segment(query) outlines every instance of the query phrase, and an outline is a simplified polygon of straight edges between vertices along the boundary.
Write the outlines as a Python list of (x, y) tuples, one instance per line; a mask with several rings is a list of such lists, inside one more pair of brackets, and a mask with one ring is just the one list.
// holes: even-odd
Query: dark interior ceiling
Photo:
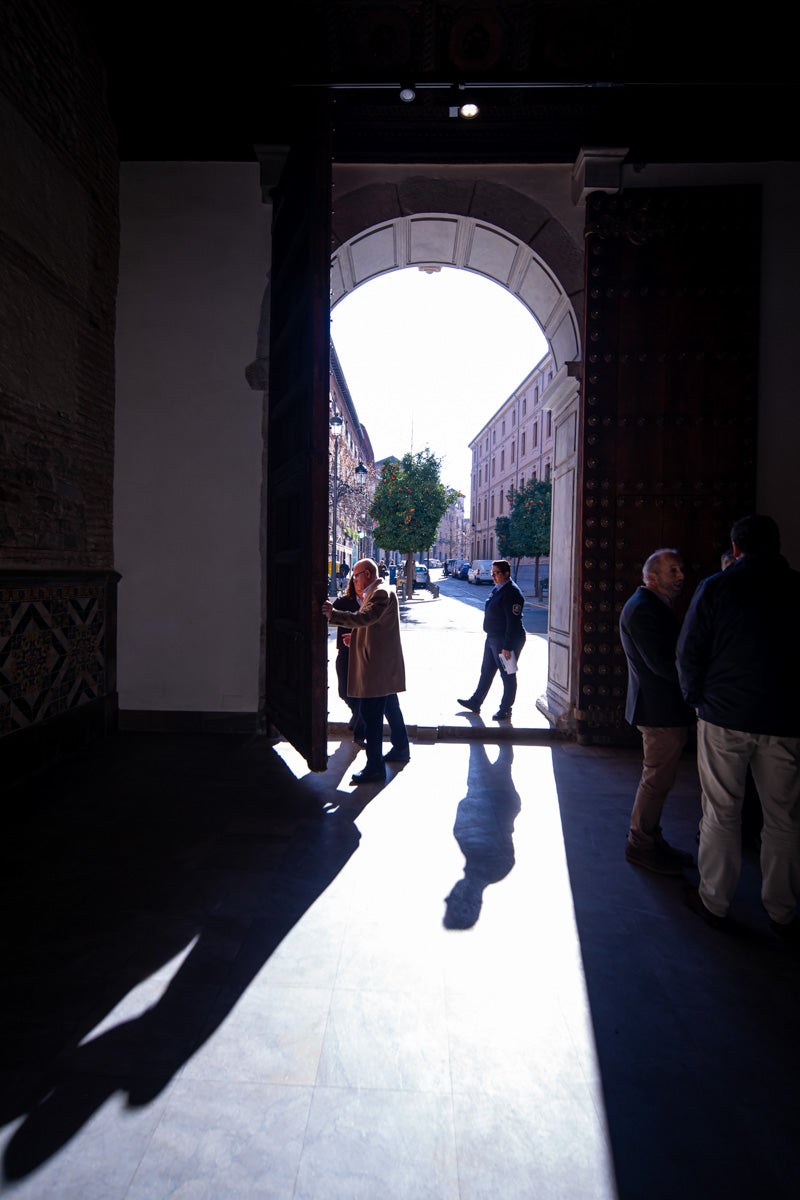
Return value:
[[(469, 0), (297, 0), (288, 6), (249, 7), (236, 0), (215, 8), (170, 10), (149, 0), (120, 8), (88, 0), (78, 6), (89, 19), (107, 68), (109, 101), (123, 159), (252, 161), (256, 144), (289, 141), (306, 97), (314, 88), (330, 89), (334, 100), (338, 159), (371, 161), (573, 161), (581, 145), (626, 146), (633, 161), (704, 161), (797, 160), (800, 147), (795, 117), (799, 98), (793, 41), (767, 3), (745, 22), (716, 3), (645, 5), (629, 0), (508, 0), (500, 5)], [(451, 87), (460, 85), (464, 95), (472, 84), (482, 112), (473, 123), (450, 118)], [(403, 105), (397, 93), (405, 82), (417, 86), (417, 100)]]

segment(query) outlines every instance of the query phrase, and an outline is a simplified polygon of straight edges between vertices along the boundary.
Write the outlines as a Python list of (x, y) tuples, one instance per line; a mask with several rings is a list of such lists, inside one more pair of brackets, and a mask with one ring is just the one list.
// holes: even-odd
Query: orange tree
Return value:
[(440, 479), (440, 460), (428, 448), (415, 454), (406, 453), (400, 461), (392, 459), (384, 463), (369, 512), (376, 525), (373, 534), (375, 540), (380, 546), (398, 550), (406, 556), (406, 577), (409, 594), (413, 591), (414, 579), (413, 553), (426, 550), (434, 543), (439, 525), (448, 508), (459, 495), (456, 491), (445, 486)]
[(552, 486), (550, 482), (534, 480), (521, 489), (510, 488), (507, 496), (510, 506), (510, 516), (497, 518), (495, 525), (499, 552), (505, 558), (516, 561), (517, 566), (521, 557), (533, 558), (535, 563), (534, 587), (538, 594), (540, 557), (550, 555), (550, 537)]

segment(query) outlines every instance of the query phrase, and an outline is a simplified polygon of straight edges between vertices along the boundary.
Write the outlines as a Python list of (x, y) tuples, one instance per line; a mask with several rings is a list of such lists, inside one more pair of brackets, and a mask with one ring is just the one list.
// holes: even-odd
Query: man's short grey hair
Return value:
[(662, 548), (655, 551), (648, 557), (643, 566), (642, 574), (644, 582), (653, 574), (663, 558), (668, 556), (673, 557), (680, 558), (680, 552), (675, 548)]
[(356, 562), (353, 569), (358, 566), (370, 568), (373, 575), (377, 576), (379, 572), (378, 566), (374, 559), (368, 558), (363, 558)]

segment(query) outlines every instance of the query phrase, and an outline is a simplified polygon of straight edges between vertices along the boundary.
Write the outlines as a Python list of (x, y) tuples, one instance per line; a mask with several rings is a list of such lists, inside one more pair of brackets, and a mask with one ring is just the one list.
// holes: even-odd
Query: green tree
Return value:
[(406, 453), (400, 461), (390, 460), (384, 464), (369, 512), (370, 517), (377, 523), (374, 532), (375, 541), (380, 545), (398, 550), (406, 556), (405, 571), (409, 595), (413, 592), (414, 578), (414, 552), (428, 550), (434, 542), (439, 525), (448, 508), (459, 495), (456, 491), (445, 486), (440, 479), (440, 460), (427, 448), (415, 454)]
[(537, 594), (539, 589), (539, 559), (550, 554), (552, 484), (549, 482), (534, 480), (521, 489), (510, 488), (507, 494), (510, 510), (509, 516), (497, 518), (495, 525), (499, 552), (508, 560), (515, 560), (517, 570), (520, 557), (533, 558), (535, 563), (535, 575), (534, 584)]

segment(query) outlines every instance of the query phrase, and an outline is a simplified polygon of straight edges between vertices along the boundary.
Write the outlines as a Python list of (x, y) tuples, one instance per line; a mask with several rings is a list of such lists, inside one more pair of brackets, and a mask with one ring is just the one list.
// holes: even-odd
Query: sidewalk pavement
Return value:
[[(546, 635), (528, 634), (518, 673), (518, 691), (511, 722), (494, 722), (491, 715), (498, 710), (502, 693), (499, 673), (478, 717), (463, 711), (457, 697), (470, 697), (477, 683), (485, 639), (482, 627), (483, 611), (443, 593), (436, 597), (424, 589), (418, 589), (411, 599), (400, 603), (401, 636), (406, 669), (407, 690), (399, 698), (411, 739), (422, 741), (484, 739), (487, 730), (496, 741), (498, 732), (517, 741), (553, 740), (559, 737), (535, 703), (546, 691), (548, 643)], [(329, 629), (328, 714), (331, 733), (344, 733), (351, 712), (338, 695), (335, 666), (336, 629)]]

